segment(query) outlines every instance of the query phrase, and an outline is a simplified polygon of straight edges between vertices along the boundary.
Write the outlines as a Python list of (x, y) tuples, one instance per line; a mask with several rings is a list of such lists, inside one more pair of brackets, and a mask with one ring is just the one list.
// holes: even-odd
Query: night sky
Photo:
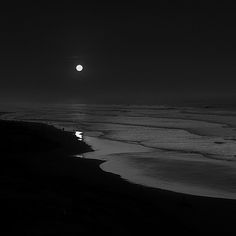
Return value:
[[(236, 10), (233, 6), (209, 5), (194, 7), (190, 4), (174, 5), (162, 4), (155, 7), (147, 7), (140, 5), (72, 5), (59, 3), (54, 5), (41, 5), (2, 7), (0, 11), (0, 28), (1, 32), (0, 43), (0, 100), (5, 101), (48, 101), (86, 103), (132, 103), (151, 104), (178, 103), (189, 101), (220, 102), (236, 102), (236, 72)], [(82, 64), (84, 68), (83, 72), (78, 72), (74, 69), (77, 64)]]

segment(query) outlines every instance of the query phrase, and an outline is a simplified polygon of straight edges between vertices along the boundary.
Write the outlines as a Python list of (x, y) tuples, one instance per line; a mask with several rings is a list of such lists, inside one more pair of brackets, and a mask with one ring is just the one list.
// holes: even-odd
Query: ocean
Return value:
[(149, 187), (202, 196), (236, 199), (236, 110), (210, 107), (192, 107), (156, 106), (118, 105), (57, 104), (44, 106), (5, 107), (1, 104), (1, 110), (10, 112), (0, 116), (4, 119), (46, 123), (54, 125), (59, 128), (75, 132), (83, 132), (83, 138), (95, 151), (76, 156), (73, 158), (85, 158), (105, 160), (100, 166), (102, 170), (120, 175), (122, 179)]

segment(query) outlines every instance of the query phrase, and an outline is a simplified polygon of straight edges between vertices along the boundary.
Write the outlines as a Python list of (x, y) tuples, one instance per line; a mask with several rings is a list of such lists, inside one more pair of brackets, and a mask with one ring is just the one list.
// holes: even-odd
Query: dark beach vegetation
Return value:
[(85, 235), (91, 233), (96, 235), (100, 233), (104, 235), (136, 235), (143, 234), (161, 235), (168, 233), (179, 233), (191, 235), (195, 234), (216, 232), (220, 233), (235, 232), (236, 201), (228, 200), (197, 197), (144, 187), (123, 181), (118, 176), (101, 171), (99, 167), (100, 161), (78, 158), (74, 155), (93, 150), (85, 143), (77, 140), (76, 136), (72, 133), (59, 130), (51, 126), (43, 124), (9, 121), (0, 121), (0, 141), (1, 145), (0, 152), (0, 193), (1, 235)]

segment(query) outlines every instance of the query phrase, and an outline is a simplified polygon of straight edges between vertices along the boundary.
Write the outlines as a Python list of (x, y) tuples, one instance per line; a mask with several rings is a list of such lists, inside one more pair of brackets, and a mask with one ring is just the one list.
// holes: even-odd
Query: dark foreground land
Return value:
[(104, 235), (164, 235), (170, 232), (175, 234), (179, 233), (190, 235), (204, 233), (217, 233), (236, 232), (236, 201), (196, 197), (147, 188), (122, 181), (118, 176), (102, 172), (99, 168), (99, 161), (74, 158), (73, 155), (91, 150), (85, 143), (77, 141), (76, 137), (71, 133), (61, 131), (51, 126), (41, 124), (7, 121), (0, 121), (0, 213), (1, 217), (0, 226), (0, 235), (86, 235), (90, 233), (97, 236), (100, 232)]

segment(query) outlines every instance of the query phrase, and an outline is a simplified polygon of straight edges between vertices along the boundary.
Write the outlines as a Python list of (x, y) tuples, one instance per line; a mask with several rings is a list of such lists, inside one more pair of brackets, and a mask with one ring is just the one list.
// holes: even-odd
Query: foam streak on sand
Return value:
[(96, 106), (74, 105), (70, 106), (43, 107), (37, 110), (29, 109), (19, 112), (2, 115), (6, 119), (18, 119), (32, 121), (36, 119), (41, 122), (50, 123), (71, 130), (79, 130), (84, 132), (84, 140), (94, 148), (96, 152), (84, 154), (85, 158), (106, 160), (101, 166), (103, 170), (117, 174), (130, 181), (147, 186), (198, 195), (236, 199), (236, 133), (235, 129), (236, 125), (235, 117), (236, 113), (232, 109), (229, 113), (212, 108), (210, 112), (199, 108), (179, 108), (128, 106)]

